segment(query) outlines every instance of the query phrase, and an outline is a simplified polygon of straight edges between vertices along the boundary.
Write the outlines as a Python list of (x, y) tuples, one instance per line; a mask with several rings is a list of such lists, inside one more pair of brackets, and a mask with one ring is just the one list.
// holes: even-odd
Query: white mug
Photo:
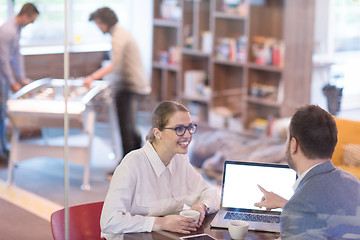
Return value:
[(180, 212), (180, 215), (188, 218), (192, 218), (196, 219), (194, 221), (194, 223), (198, 223), (200, 215), (200, 211), (199, 213), (198, 211), (189, 209), (190, 210), (184, 210)]
[(244, 239), (248, 231), (249, 223), (245, 221), (239, 220), (232, 220), (228, 223), (228, 227), (229, 233), (232, 239), (239, 240), (240, 240)]

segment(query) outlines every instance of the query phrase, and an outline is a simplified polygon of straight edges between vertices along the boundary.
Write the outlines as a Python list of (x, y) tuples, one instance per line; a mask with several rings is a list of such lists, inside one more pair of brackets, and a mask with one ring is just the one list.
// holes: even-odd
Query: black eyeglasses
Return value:
[(190, 134), (194, 134), (195, 133), (197, 128), (197, 124), (191, 124), (187, 126), (181, 125), (171, 128), (163, 128), (166, 129), (174, 130), (178, 137), (179, 136), (183, 136), (185, 133), (187, 129)]

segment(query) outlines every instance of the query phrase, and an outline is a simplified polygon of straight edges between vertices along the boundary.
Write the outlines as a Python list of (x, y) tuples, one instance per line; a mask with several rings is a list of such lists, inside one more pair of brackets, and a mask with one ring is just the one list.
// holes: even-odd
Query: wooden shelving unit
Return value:
[[(207, 116), (209, 110), (216, 107), (227, 107), (236, 115), (241, 115), (246, 128), (257, 118), (280, 117), (291, 116), (298, 107), (310, 103), (310, 96), (312, 61), (314, 6), (313, 1), (291, 0), (267, 0), (259, 1), (243, 0), (240, 8), (230, 10), (225, 8), (223, 0), (204, 0), (198, 1), (178, 0), (177, 5), (182, 11), (180, 19), (174, 20), (168, 20), (162, 19), (159, 13), (163, 0), (154, 0), (153, 77), (153, 96), (156, 101), (175, 99), (189, 105), (197, 105), (196, 109), (202, 109), (201, 112)], [(206, 93), (189, 94), (187, 74), (192, 71), (205, 73), (206, 77), (204, 85), (207, 89)], [(277, 43), (271, 48), (271, 62), (259, 62), (255, 46), (260, 37)], [(159, 53), (176, 45), (180, 50), (180, 61), (176, 64), (159, 63)], [(211, 45), (205, 46), (204, 38), (205, 34), (211, 35)], [(221, 46), (229, 44), (229, 55), (223, 54)], [(199, 121), (208, 121), (207, 117), (202, 116)], [(283, 51), (273, 52), (281, 46)], [(276, 56), (281, 58), (276, 60)]]
[(201, 57), (209, 57), (211, 56), (210, 53), (208, 53), (201, 51), (197, 49), (195, 49), (183, 48), (182, 50), (182, 54), (185, 55), (189, 55)]
[(219, 11), (215, 11), (217, 12), (214, 12), (213, 17), (217, 18), (221, 19), (219, 18), (227, 19), (242, 20), (246, 20), (246, 17), (235, 14), (230, 14)]
[(245, 67), (246, 67), (246, 63), (238, 61), (230, 60), (227, 59), (213, 58), (213, 64), (217, 64), (230, 66)]
[(166, 70), (168, 71), (172, 71), (176, 72), (179, 71), (179, 64), (170, 64), (158, 62), (154, 61), (153, 64), (153, 68), (158, 69)]
[(169, 27), (176, 28), (180, 27), (181, 23), (180, 21), (175, 20), (171, 20), (165, 19), (155, 18), (153, 21), (154, 26), (165, 27)]

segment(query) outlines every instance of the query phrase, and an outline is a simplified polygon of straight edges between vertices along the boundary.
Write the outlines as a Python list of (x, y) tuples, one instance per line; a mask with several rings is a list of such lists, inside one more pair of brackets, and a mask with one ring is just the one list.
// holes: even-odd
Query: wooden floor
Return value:
[(0, 198), (0, 217), (1, 221), (0, 228), (1, 239), (18, 240), (18, 239), (35, 240), (48, 240), (52, 239), (51, 230), (49, 221), (46, 220), (31, 213), (26, 210)]
[[(0, 163), (0, 239), (18, 240), (21, 239), (47, 240), (52, 239), (50, 224), (50, 219), (51, 213), (64, 207), (64, 163), (62, 159), (48, 158), (44, 157), (23, 161), (18, 163), (14, 171), (14, 183), (9, 186), (6, 183), (8, 173), (6, 163)], [(93, 143), (93, 147), (92, 158), (91, 177), (90, 181), (91, 187), (91, 191), (82, 191), (80, 187), (82, 183), (83, 171), (83, 167), (77, 165), (69, 162), (69, 206), (76, 205), (104, 200), (110, 183), (106, 177), (106, 173), (112, 170), (116, 167), (117, 163), (112, 157), (112, 150), (109, 143), (109, 137), (106, 136), (109, 131), (107, 124), (99, 123), (96, 127)], [(142, 127), (141, 132), (145, 131)]]

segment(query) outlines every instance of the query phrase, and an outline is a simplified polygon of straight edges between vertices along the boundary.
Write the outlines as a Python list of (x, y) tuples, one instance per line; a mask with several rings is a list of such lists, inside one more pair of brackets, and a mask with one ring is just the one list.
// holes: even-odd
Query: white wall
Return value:
[(314, 53), (317, 54), (329, 54), (331, 50), (330, 48), (329, 41), (330, 34), (329, 23), (331, 22), (330, 11), (331, 4), (331, 0), (316, 0), (315, 7), (315, 17), (314, 30), (315, 28), (314, 35)]
[(152, 27), (153, 1), (145, 0), (131, 0), (130, 9), (130, 26), (129, 30), (133, 35), (137, 42), (139, 46), (145, 70), (150, 81), (151, 77), (152, 55)]
[(313, 70), (312, 76), (311, 95), (311, 104), (315, 104), (327, 109), (327, 101), (322, 91), (323, 86), (329, 82), (331, 76), (330, 73), (331, 64), (332, 60), (330, 56), (330, 33), (329, 24), (331, 20), (330, 13), (331, 0), (316, 0), (315, 5), (314, 37)]

